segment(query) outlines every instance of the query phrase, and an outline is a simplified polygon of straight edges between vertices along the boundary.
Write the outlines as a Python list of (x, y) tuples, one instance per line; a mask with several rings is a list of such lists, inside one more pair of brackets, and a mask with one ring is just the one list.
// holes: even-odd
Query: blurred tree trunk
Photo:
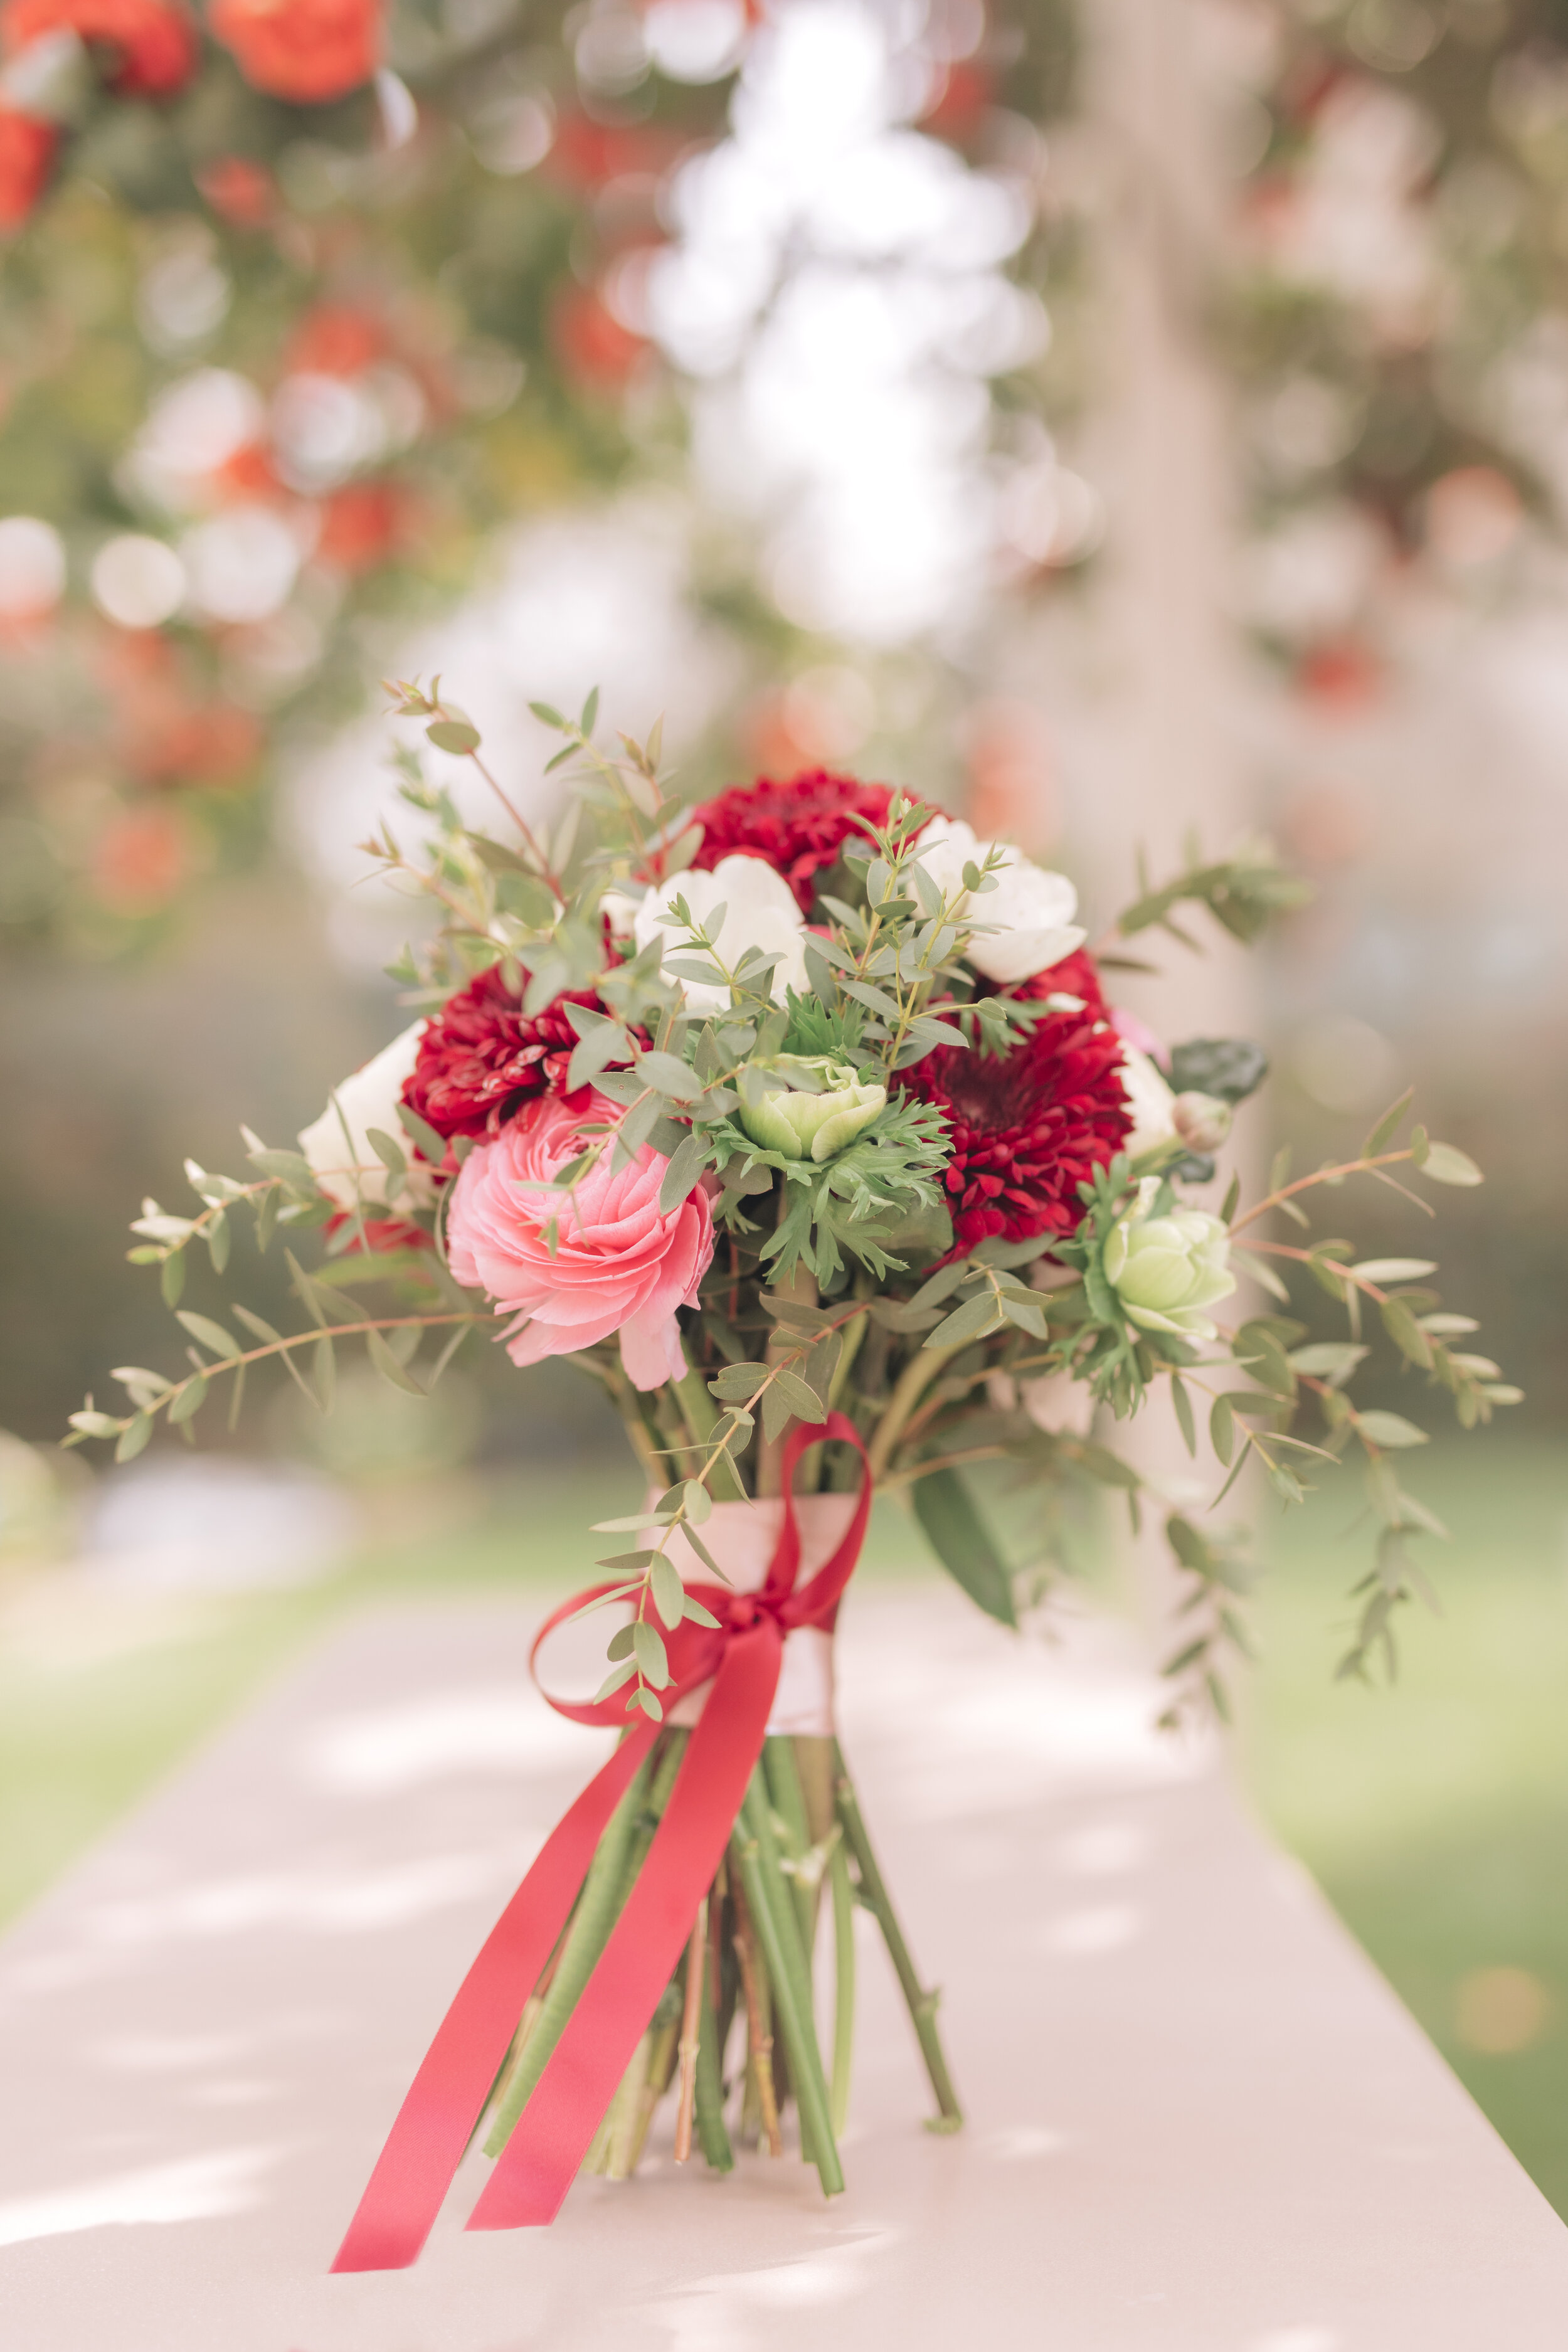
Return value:
[[(1099, 877), (1100, 906), (1124, 904), (1134, 853), (1142, 848), (1157, 880), (1182, 866), (1190, 831), (1210, 855), (1230, 848), (1251, 824), (1251, 775), (1243, 739), (1244, 678), (1228, 596), (1238, 493), (1235, 415), (1212, 325), (1232, 189), (1222, 164), (1215, 85), (1205, 71), (1204, 13), (1194, 0), (1095, 0), (1083, 10), (1085, 103), (1100, 184), (1096, 265), (1102, 321), (1090, 468), (1108, 502), (1107, 538), (1094, 580), (1092, 632), (1102, 670), (1095, 727), (1100, 789), (1078, 815), (1089, 866)], [(1201, 957), (1155, 933), (1132, 948), (1162, 967), (1162, 978), (1111, 974), (1113, 998), (1142, 1014), (1163, 1040), (1247, 1034), (1258, 1028), (1258, 981), (1248, 955), (1200, 914), (1190, 926), (1205, 943)], [(1147, 1475), (1205, 1500), (1222, 1482), (1201, 1444), (1198, 1464), (1188, 1458), (1163, 1400), (1139, 1427), (1132, 1452)], [(1152, 1530), (1137, 1548), (1139, 1608), (1163, 1651), (1174, 1586), (1154, 1511)], [(1264, 1156), (1257, 1107), (1242, 1116), (1243, 1183), (1254, 1181)]]

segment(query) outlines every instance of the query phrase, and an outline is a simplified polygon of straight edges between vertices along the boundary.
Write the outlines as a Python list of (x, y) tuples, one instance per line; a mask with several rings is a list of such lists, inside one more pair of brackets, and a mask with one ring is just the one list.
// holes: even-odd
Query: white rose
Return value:
[[(401, 1142), (405, 1140), (397, 1112), (404, 1083), (415, 1069), (418, 1043), (426, 1024), (422, 1019), (405, 1030), (368, 1063), (339, 1085), (322, 1114), (299, 1135), (299, 1146), (314, 1172), (321, 1190), (343, 1208), (386, 1205), (388, 1171), (367, 1140), (373, 1128)], [(416, 1199), (427, 1200), (434, 1195), (434, 1175), (420, 1163), (413, 1163), (413, 1145), (406, 1145), (411, 1163), (409, 1190)]]
[[(1082, 945), (1087, 933), (1073, 922), (1078, 902), (1075, 886), (1065, 877), (1032, 864), (1014, 846), (980, 841), (967, 823), (939, 816), (920, 834), (915, 845), (917, 859), (951, 903), (957, 896), (959, 919), (994, 927), (971, 940), (963, 953), (977, 971), (999, 984), (1016, 982), (1044, 971)], [(962, 879), (966, 863), (982, 868), (988, 855), (1000, 846), (1005, 863), (993, 871), (994, 889), (984, 893), (965, 892)]]
[[(747, 948), (784, 957), (771, 973), (771, 993), (776, 1004), (784, 1003), (786, 987), (806, 993), (803, 918), (790, 887), (764, 860), (740, 853), (724, 857), (710, 874), (688, 871), (648, 889), (635, 918), (632, 933), (639, 951), (662, 934), (665, 952), (677, 951), (704, 961), (701, 951), (691, 946), (670, 909), (676, 898), (683, 898), (694, 921), (706, 926), (709, 915), (721, 904), (725, 916), (714, 943), (724, 966), (732, 972)], [(698, 1014), (726, 1010), (730, 1003), (730, 987), (717, 980), (713, 983), (682, 979), (688, 1007)]]
[(1178, 1132), (1174, 1112), (1175, 1096), (1153, 1059), (1139, 1048), (1122, 1038), (1121, 1085), (1134, 1125), (1121, 1147), (1134, 1160), (1175, 1139)]

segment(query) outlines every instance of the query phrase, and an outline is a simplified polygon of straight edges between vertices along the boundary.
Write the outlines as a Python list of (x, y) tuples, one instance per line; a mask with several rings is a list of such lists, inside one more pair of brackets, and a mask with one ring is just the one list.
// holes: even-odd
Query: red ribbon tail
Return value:
[(334, 2273), (398, 2269), (414, 2263), (426, 2239), (510, 2043), (522, 2009), (555, 1945), (606, 1823), (657, 1736), (650, 1723), (627, 1738), (557, 1825), (498, 1922), (458, 1990), (404, 2102), (331, 2268)]
[(759, 1757), (778, 1680), (784, 1640), (774, 1621), (764, 1619), (731, 1640), (644, 1864), (615, 1929), (467, 2225), (472, 2231), (545, 2225), (553, 2220), (690, 1935), (692, 1921), (717, 1870)]

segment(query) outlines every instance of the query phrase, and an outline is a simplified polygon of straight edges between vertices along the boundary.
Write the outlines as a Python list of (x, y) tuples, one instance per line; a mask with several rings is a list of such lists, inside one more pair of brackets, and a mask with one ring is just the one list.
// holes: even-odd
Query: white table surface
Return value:
[(603, 1741), (548, 1714), (522, 1671), (536, 1602), (411, 1605), (350, 1622), (102, 1845), (0, 1946), (0, 2343), (6, 2352), (742, 2352), (754, 2347), (1033, 2347), (1059, 2352), (1561, 2352), (1568, 2341), (1568, 2233), (1305, 1879), (1244, 1817), (1215, 1754), (1152, 1737), (1153, 1688), (1113, 1630), (1086, 1622), (1056, 1649), (1010, 1639), (944, 1589), (854, 1595), (843, 1627), (842, 1719), (870, 1823), (922, 1969), (947, 1987), (943, 2022), (970, 2127), (955, 2139), (923, 2132), (930, 2095), (874, 1929), (866, 1941), (847, 2194), (826, 2204), (800, 2162), (746, 2156), (728, 2180), (660, 2158), (629, 2184), (580, 2181), (550, 2231), (465, 2236), (485, 2160), (471, 2157), (420, 2264), (405, 2273), (331, 2278), (326, 2268), (412, 2072), (460, 1976), (542, 1836), (596, 1760)]

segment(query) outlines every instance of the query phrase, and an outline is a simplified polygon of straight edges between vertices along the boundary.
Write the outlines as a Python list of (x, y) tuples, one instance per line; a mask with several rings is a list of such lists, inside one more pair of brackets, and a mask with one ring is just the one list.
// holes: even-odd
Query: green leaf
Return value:
[(1414, 1097), (1415, 1087), (1406, 1089), (1378, 1120), (1369, 1132), (1362, 1147), (1362, 1158), (1371, 1158), (1383, 1151), (1392, 1139), (1404, 1118)]
[(579, 724), (580, 732), (586, 738), (592, 735), (596, 720), (599, 705), (599, 689), (596, 685), (589, 692), (584, 702)]
[(1433, 1361), (1430, 1342), (1421, 1328), (1409, 1304), (1402, 1298), (1391, 1298), (1383, 1302), (1380, 1312), (1385, 1330), (1406, 1360), (1425, 1370), (1430, 1370)]
[(377, 1156), (392, 1174), (401, 1176), (407, 1172), (407, 1158), (403, 1149), (389, 1134), (379, 1129), (372, 1128), (366, 1129), (366, 1138)]
[(689, 1592), (684, 1596), (683, 1608), (683, 1616), (686, 1621), (696, 1622), (709, 1629), (715, 1630), (719, 1629), (720, 1622), (705, 1606), (695, 1601)]
[(1359, 1413), (1356, 1425), (1360, 1433), (1379, 1447), (1394, 1449), (1420, 1445), (1428, 1442), (1427, 1434), (1399, 1414), (1388, 1411), (1373, 1410)]
[(118, 1418), (92, 1410), (82, 1410), (68, 1416), (69, 1425), (88, 1437), (101, 1439), (119, 1436), (122, 1424)]
[(164, 1305), (172, 1309), (176, 1307), (184, 1290), (186, 1268), (184, 1250), (174, 1251), (163, 1261), (161, 1272), (161, 1290)]
[(981, 1292), (965, 1301), (938, 1325), (922, 1343), (927, 1349), (952, 1348), (979, 1338), (998, 1328), (1004, 1319), (994, 1293), (987, 1285)]
[(205, 1375), (195, 1375), (169, 1405), (167, 1418), (172, 1424), (178, 1425), (193, 1419), (205, 1402), (208, 1391), (208, 1382)]
[(1288, 1356), (1289, 1364), (1299, 1373), (1321, 1377), (1337, 1383), (1349, 1376), (1368, 1353), (1366, 1347), (1349, 1342), (1320, 1342), (1294, 1349)]
[(482, 740), (479, 730), (468, 721), (452, 719), (442, 719), (430, 723), (426, 730), (427, 738), (436, 749), (456, 755), (470, 754), (479, 747)]
[(1350, 1269), (1352, 1273), (1375, 1285), (1402, 1284), (1418, 1280), (1436, 1272), (1437, 1268), (1435, 1262), (1415, 1258), (1389, 1257), (1359, 1262)]
[(1192, 1404), (1184, 1382), (1173, 1374), (1170, 1381), (1170, 1391), (1179, 1427), (1190, 1456), (1196, 1456), (1196, 1434)]
[(399, 1360), (380, 1330), (370, 1328), (364, 1335), (371, 1361), (390, 1384), (408, 1393), (422, 1396), (426, 1393), (421, 1385)]
[(189, 1310), (181, 1310), (176, 1318), (192, 1337), (216, 1355), (231, 1360), (241, 1356), (244, 1351), (240, 1343), (225, 1328), (207, 1318)]
[(710, 1517), (712, 1507), (711, 1498), (705, 1486), (698, 1479), (687, 1479), (680, 1489), (681, 1501), (689, 1531), (692, 1525), (700, 1525)]
[(1223, 1392), (1215, 1396), (1210, 1413), (1209, 1429), (1211, 1446), (1221, 1464), (1228, 1466), (1232, 1461), (1235, 1440), (1235, 1422), (1234, 1410), (1229, 1395)]
[(668, 1687), (671, 1680), (664, 1642), (658, 1631), (645, 1621), (637, 1620), (631, 1625), (632, 1647), (637, 1668), (645, 1680), (658, 1688)]
[(1017, 1619), (1007, 1567), (957, 1471), (946, 1469), (934, 1471), (914, 1481), (910, 1498), (916, 1517), (939, 1561), (982, 1610), (1007, 1626), (1016, 1626)]
[(768, 1368), (764, 1363), (742, 1362), (726, 1365), (708, 1385), (711, 1393), (721, 1402), (732, 1404), (749, 1402), (767, 1377)]
[(153, 1424), (152, 1414), (145, 1412), (138, 1412), (121, 1433), (116, 1446), (114, 1458), (117, 1463), (124, 1463), (132, 1459), (143, 1450), (152, 1436)]
[(633, 1677), (637, 1671), (635, 1660), (627, 1656), (609, 1673), (595, 1694), (593, 1703), (597, 1705), (621, 1688)]
[(226, 1269), (229, 1255), (232, 1236), (226, 1212), (219, 1208), (207, 1227), (206, 1238), (210, 1259), (215, 1271), (220, 1274)]
[(699, 1180), (709, 1159), (709, 1146), (703, 1138), (696, 1134), (689, 1134), (670, 1159), (660, 1189), (658, 1204), (661, 1213), (668, 1215), (686, 1199)]
[(685, 1612), (685, 1591), (678, 1571), (666, 1555), (658, 1555), (651, 1563), (649, 1577), (654, 1605), (666, 1627), (673, 1631), (682, 1622)]
[(1483, 1172), (1468, 1156), (1456, 1147), (1435, 1141), (1430, 1144), (1423, 1165), (1425, 1173), (1433, 1180), (1450, 1186), (1468, 1187), (1478, 1186), (1484, 1181)]
[(679, 1102), (692, 1101), (705, 1091), (705, 1083), (688, 1064), (674, 1055), (658, 1050), (650, 1050), (638, 1055), (636, 1066), (639, 1079)]
[(427, 1160), (437, 1167), (446, 1156), (446, 1141), (426, 1120), (405, 1104), (399, 1103), (395, 1111), (399, 1121), (414, 1144)]
[(626, 1711), (630, 1713), (634, 1708), (638, 1708), (654, 1722), (660, 1722), (663, 1718), (663, 1707), (654, 1691), (644, 1685), (639, 1685), (628, 1703)]
[(826, 1407), (805, 1380), (794, 1371), (783, 1370), (778, 1372), (774, 1386), (795, 1417), (811, 1423), (822, 1423), (826, 1417)]

